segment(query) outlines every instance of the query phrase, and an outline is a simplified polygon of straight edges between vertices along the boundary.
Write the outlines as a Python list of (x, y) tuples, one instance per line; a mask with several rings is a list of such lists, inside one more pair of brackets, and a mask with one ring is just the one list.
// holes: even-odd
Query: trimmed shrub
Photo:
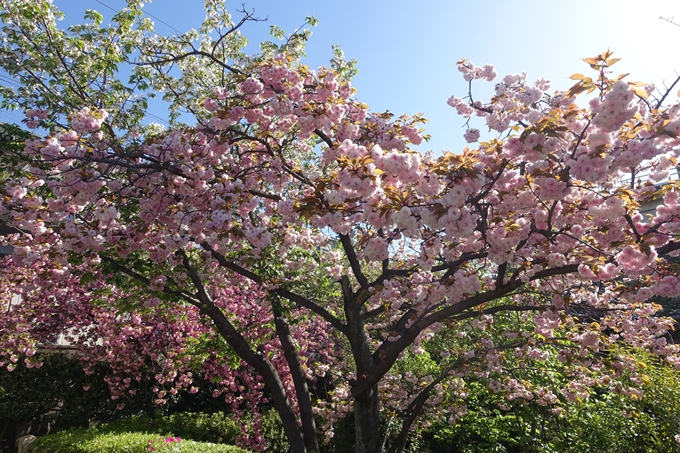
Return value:
[(239, 431), (235, 422), (221, 414), (184, 413), (171, 415), (155, 420), (147, 416), (136, 416), (122, 419), (87, 429), (79, 428), (68, 429), (45, 437), (38, 438), (32, 446), (39, 453), (57, 452), (62, 453), (146, 453), (152, 451), (158, 453), (167, 451), (175, 453), (192, 452), (219, 453), (242, 453), (246, 451), (230, 445), (234, 443)]
[(179, 413), (153, 419), (148, 416), (137, 416), (122, 419), (92, 428), (91, 430), (101, 433), (111, 434), (129, 432), (137, 432), (162, 435), (167, 433), (171, 433), (180, 438), (203, 442), (234, 444), (240, 431), (238, 425), (225, 414), (216, 413), (212, 414), (196, 413)]
[(169, 434), (162, 437), (141, 432), (115, 433), (102, 433), (95, 430), (74, 429), (36, 439), (31, 448), (38, 453), (58, 452), (63, 453), (149, 453), (150, 451), (180, 453), (247, 453), (246, 451), (234, 446), (187, 440), (181, 440)]

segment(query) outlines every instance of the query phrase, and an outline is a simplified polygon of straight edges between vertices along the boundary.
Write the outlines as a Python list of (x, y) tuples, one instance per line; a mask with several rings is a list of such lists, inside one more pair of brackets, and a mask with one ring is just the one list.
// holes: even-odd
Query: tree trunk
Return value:
[(354, 405), (355, 425), (355, 443), (356, 453), (380, 453), (380, 427), (379, 396), (377, 386), (370, 390), (365, 398), (355, 399)]
[[(349, 341), (356, 367), (357, 381), (364, 379), (373, 372), (375, 367), (374, 358), (370, 350), (364, 322), (361, 312), (361, 305), (358, 301), (357, 293), (353, 293), (348, 277), (344, 275), (341, 279), (341, 285), (344, 301), (344, 309), (347, 321), (346, 337)], [(355, 427), (355, 453), (380, 453), (380, 433), (379, 397), (377, 384), (358, 395), (355, 394), (354, 403)]]
[(305, 376), (304, 376), (296, 347), (294, 346), (293, 341), (287, 321), (281, 317), (281, 306), (276, 296), (272, 302), (272, 307), (274, 316), (277, 335), (281, 342), (284, 354), (292, 376), (296, 393), (302, 427), (303, 435), (305, 443), (308, 453), (317, 453), (320, 451), (314, 417), (312, 404)]

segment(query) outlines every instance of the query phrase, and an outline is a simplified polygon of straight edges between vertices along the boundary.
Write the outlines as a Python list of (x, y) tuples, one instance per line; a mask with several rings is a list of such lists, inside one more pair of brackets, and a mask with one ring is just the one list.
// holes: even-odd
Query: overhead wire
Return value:
[(12, 85), (16, 85), (14, 86), (19, 87), (22, 85), (17, 81), (16, 80), (4, 75), (5, 74), (0, 74), (0, 81), (2, 81), (6, 83)]
[[(176, 32), (176, 33), (181, 34), (182, 32), (178, 29), (165, 21), (154, 15), (145, 10), (142, 10), (142, 14), (146, 15), (154, 19), (168, 27)], [(145, 115), (151, 118), (159, 121), (166, 124), (166, 125), (170, 125), (170, 123), (167, 119), (151, 113), (146, 112)], [(114, 12), (118, 12), (119, 11), (107, 4), (101, 0), (95, 0), (99, 3)], [(154, 30), (154, 34), (159, 35)]]
[(23, 117), (17, 114), (11, 113), (10, 111), (4, 110), (0, 112), (0, 122), (5, 122), (1, 120), (5, 117), (9, 117), (17, 119), (19, 123), (20, 121), (24, 119)]
[[(142, 9), (142, 13), (150, 17), (155, 19), (159, 22), (174, 30), (175, 31), (180, 34), (182, 33), (181, 31), (171, 25), (154, 15)], [(115, 12), (119, 11), (108, 5), (102, 1), (100, 0), (95, 0), (99, 3), (111, 10)]]

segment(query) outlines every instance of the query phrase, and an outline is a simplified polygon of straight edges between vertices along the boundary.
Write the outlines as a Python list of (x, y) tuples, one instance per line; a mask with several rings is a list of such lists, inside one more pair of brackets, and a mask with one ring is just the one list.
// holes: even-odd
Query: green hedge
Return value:
[[(148, 453), (150, 447), (157, 452), (170, 451), (178, 453), (187, 452), (228, 453), (242, 453), (246, 451), (230, 445), (235, 442), (238, 431), (238, 427), (235, 422), (220, 414), (205, 414), (183, 413), (167, 416), (154, 420), (147, 416), (136, 416), (97, 426), (88, 429), (74, 428), (36, 439), (32, 447), (38, 452), (67, 453)], [(183, 440), (175, 442), (175, 436)]]
[(187, 440), (165, 442), (170, 435), (160, 437), (146, 433), (135, 432), (127, 433), (100, 433), (88, 430), (68, 430), (56, 434), (38, 438), (31, 447), (34, 451), (44, 453), (149, 453), (149, 451), (181, 453), (246, 453), (246, 451), (234, 446)]
[(237, 423), (224, 414), (179, 413), (153, 419), (147, 416), (138, 416), (125, 418), (89, 429), (101, 433), (111, 433), (138, 432), (163, 435), (169, 433), (179, 437), (204, 442), (234, 444), (240, 431)]

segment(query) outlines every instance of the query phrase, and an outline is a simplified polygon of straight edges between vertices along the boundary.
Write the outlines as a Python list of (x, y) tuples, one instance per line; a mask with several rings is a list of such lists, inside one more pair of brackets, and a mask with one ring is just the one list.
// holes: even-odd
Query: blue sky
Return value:
[[(249, 24), (243, 31), (255, 48), (258, 43), (268, 37), (269, 24), (276, 24), (288, 32), (297, 28), (309, 14), (320, 20), (308, 45), (306, 63), (313, 67), (326, 64), (331, 56), (331, 45), (340, 44), (348, 58), (357, 58), (360, 72), (353, 83), (358, 90), (357, 97), (370, 105), (373, 110), (388, 110), (399, 115), (422, 112), (431, 121), (425, 126), (433, 141), (420, 146), (421, 150), (459, 150), (466, 146), (462, 137), (464, 121), (445, 103), (450, 95), (466, 95), (467, 86), (456, 69), (456, 60), (467, 58), (478, 65), (495, 64), (499, 75), (526, 71), (530, 80), (545, 78), (551, 80), (554, 89), (566, 89), (574, 82), (567, 78), (573, 73), (590, 71), (580, 58), (595, 56), (610, 47), (621, 60), (613, 69), (618, 73), (631, 72), (630, 79), (653, 82), (660, 86), (665, 82), (672, 82), (680, 71), (680, 55), (676, 45), (680, 40), (680, 26), (660, 20), (660, 16), (672, 18), (680, 25), (680, 3), (676, 0), (648, 0), (644, 2), (627, 0), (517, 0), (513, 1), (491, 0), (462, 1), (346, 0), (341, 3), (320, 0), (226, 0), (235, 13), (244, 1), (247, 9), (254, 9), (257, 17), (268, 18), (268, 23)], [(159, 20), (183, 31), (197, 27), (203, 18), (202, 0), (155, 0), (144, 8), (155, 17), (156, 30), (163, 35), (174, 32)], [(112, 13), (104, 4), (116, 9), (124, 7), (123, 0), (53, 0), (67, 15), (65, 24), (79, 22), (86, 8), (98, 10), (108, 18)], [(479, 100), (488, 94), (491, 86), (480, 81), (474, 91)], [(483, 139), (491, 137), (481, 126)]]

